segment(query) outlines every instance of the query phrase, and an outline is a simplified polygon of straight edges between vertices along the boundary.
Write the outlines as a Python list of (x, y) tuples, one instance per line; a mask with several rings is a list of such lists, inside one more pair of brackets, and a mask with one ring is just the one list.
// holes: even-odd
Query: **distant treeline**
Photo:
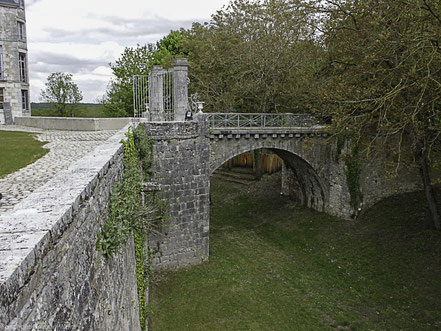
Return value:
[[(108, 117), (104, 112), (104, 108), (102, 104), (90, 103), (80, 103), (69, 109), (69, 115), (75, 117), (97, 118)], [(52, 104), (48, 103), (31, 103), (31, 116), (59, 117), (60, 115)]]
[[(34, 109), (44, 109), (53, 108), (52, 104), (48, 103), (41, 103), (31, 102), (31, 108)], [(89, 108), (98, 107), (102, 107), (102, 104), (94, 103), (80, 103), (79, 102), (78, 107), (91, 107)]]

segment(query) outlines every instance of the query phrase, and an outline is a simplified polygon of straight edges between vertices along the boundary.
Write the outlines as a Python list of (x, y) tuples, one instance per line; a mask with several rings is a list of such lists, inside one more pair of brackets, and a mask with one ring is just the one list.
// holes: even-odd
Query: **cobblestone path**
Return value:
[(16, 126), (0, 126), (0, 130), (35, 132), (39, 141), (48, 142), (44, 147), (50, 149), (50, 152), (35, 162), (19, 170), (0, 179), (0, 192), (4, 196), (0, 201), (0, 214), (9, 210), (22, 199), (26, 197), (36, 189), (50, 180), (59, 172), (66, 169), (73, 163), (93, 150), (104, 141), (113, 135), (118, 131), (90, 131), (86, 132), (74, 131), (52, 131), (20, 127)]

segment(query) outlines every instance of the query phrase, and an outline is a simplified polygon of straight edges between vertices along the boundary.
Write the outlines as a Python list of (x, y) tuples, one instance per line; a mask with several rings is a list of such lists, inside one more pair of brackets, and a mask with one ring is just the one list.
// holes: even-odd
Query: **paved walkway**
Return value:
[(57, 173), (68, 168), (72, 163), (94, 150), (101, 143), (119, 131), (89, 131), (85, 132), (77, 131), (52, 131), (15, 126), (8, 126), (0, 125), (0, 130), (35, 132), (39, 141), (48, 142), (44, 147), (50, 149), (50, 152), (32, 164), (0, 179), (0, 192), (4, 196), (0, 201), (0, 214), (12, 209), (15, 204), (29, 195), (37, 188), (44, 184), (54, 177)]

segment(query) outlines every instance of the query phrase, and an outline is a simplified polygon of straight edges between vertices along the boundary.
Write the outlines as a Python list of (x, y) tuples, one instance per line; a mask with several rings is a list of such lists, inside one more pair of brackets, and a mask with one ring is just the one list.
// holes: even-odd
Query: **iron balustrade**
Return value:
[(313, 116), (308, 114), (277, 113), (208, 113), (206, 115), (210, 128), (234, 128), (238, 129), (241, 128), (278, 128), (301, 127), (311, 127), (317, 124), (317, 122)]

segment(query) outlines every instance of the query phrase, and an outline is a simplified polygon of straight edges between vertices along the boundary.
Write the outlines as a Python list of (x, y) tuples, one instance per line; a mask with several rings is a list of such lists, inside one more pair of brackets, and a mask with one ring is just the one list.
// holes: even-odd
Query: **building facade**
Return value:
[(28, 60), (26, 33), (25, 5), (24, 0), (0, 0), (0, 124), (11, 124), (13, 120), (16, 116), (30, 115)]

